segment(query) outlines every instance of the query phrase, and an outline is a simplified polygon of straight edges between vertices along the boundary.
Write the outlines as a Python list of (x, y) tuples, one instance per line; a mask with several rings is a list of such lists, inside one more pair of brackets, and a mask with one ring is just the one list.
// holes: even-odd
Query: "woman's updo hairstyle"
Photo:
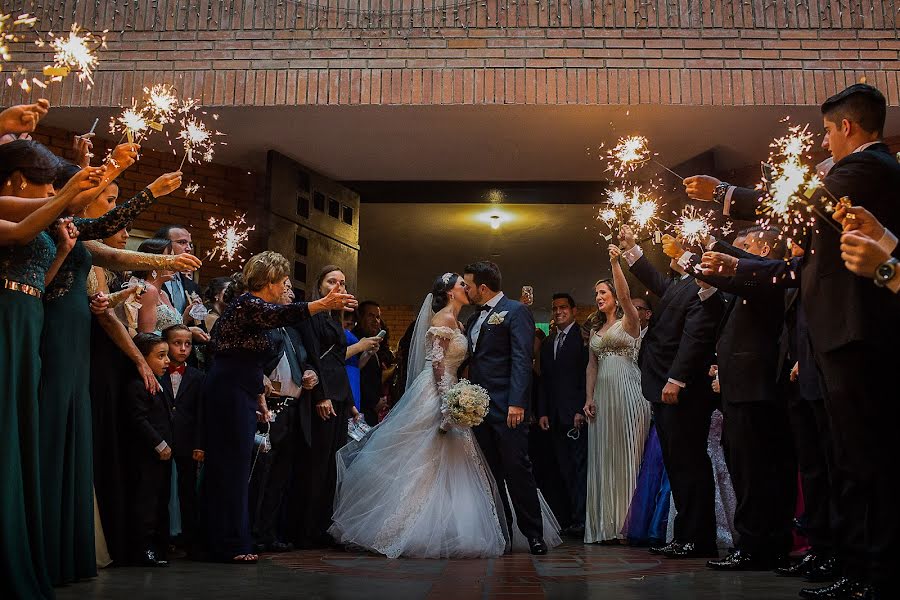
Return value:
[(460, 275), (455, 273), (446, 273), (435, 279), (431, 292), (433, 297), (432, 304), (432, 308), (433, 312), (437, 313), (448, 305), (449, 301), (449, 297), (448, 293), (455, 287), (457, 282), (460, 278)]
[(51, 184), (57, 177), (60, 161), (50, 150), (40, 143), (33, 140), (18, 139), (0, 146), (0, 185), (5, 184), (12, 174), (18, 171), (29, 182), (36, 185)]

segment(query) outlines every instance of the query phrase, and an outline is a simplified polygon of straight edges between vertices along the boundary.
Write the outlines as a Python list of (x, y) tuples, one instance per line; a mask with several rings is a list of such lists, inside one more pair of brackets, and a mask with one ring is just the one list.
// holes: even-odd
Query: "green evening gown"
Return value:
[(146, 190), (98, 219), (74, 219), (80, 237), (49, 286), (44, 299), (44, 325), (41, 343), (42, 369), (40, 396), (40, 468), (42, 513), (46, 562), (53, 585), (59, 585), (96, 576), (93, 489), (92, 412), (89, 388), (90, 366), (90, 336), (91, 322), (86, 283), (93, 259), (80, 240), (102, 239), (127, 226), (142, 211), (149, 207), (156, 199)]
[[(54, 594), (44, 562), (39, 473), (39, 438), (38, 393), (41, 369), (39, 349), (44, 313), (42, 300), (19, 291), (0, 289), (0, 424), (0, 438), (4, 443), (4, 451), (0, 453), (0, 584), (0, 598), (53, 598)], [(55, 255), (55, 246), (49, 235), (43, 233), (26, 246), (0, 248), (0, 278), (30, 285), (40, 290), (44, 290), (44, 276)]]

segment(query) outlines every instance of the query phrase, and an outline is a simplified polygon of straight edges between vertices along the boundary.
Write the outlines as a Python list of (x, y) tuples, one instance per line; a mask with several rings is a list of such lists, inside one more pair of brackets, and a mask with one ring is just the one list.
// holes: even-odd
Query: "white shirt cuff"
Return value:
[(167, 448), (168, 448), (168, 445), (166, 441), (164, 441), (155, 447), (156, 452), (160, 454)]
[(642, 249), (639, 245), (635, 245), (635, 246), (628, 250), (622, 253), (630, 267), (640, 259), (643, 255)]
[(892, 254), (897, 247), (898, 243), (898, 237), (885, 227), (885, 231), (883, 235), (877, 242), (878, 246), (888, 254)]
[(732, 195), (737, 186), (729, 186), (726, 192), (725, 197), (723, 203), (723, 208), (722, 213), (726, 216), (730, 216), (730, 210)]
[(682, 269), (687, 272), (691, 267), (691, 260), (694, 254), (686, 250), (682, 255), (677, 262)]
[(683, 389), (686, 387), (686, 383), (676, 380), (672, 378), (668, 378), (668, 382), (674, 384)]
[(715, 295), (717, 291), (717, 287), (710, 287), (706, 288), (702, 288), (698, 291), (698, 295), (703, 303), (705, 301), (714, 295)]

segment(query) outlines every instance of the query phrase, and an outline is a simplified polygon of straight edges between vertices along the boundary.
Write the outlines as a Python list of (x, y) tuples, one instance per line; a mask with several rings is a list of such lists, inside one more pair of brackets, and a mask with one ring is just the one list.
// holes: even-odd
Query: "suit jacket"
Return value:
[[(811, 230), (809, 248), (802, 261), (800, 271), (801, 300), (808, 319), (811, 338), (817, 352), (829, 352), (851, 343), (865, 341), (882, 345), (889, 344), (900, 332), (900, 314), (897, 310), (896, 296), (888, 290), (875, 286), (869, 278), (858, 277), (846, 269), (840, 256), (840, 233), (823, 222)], [(879, 143), (846, 157), (835, 164), (824, 180), (824, 186), (836, 199), (846, 195), (856, 204), (864, 206), (886, 227), (895, 232), (900, 231), (900, 203), (897, 199), (897, 191), (900, 187), (900, 166), (885, 144)], [(759, 192), (738, 188), (732, 194), (731, 215), (739, 219), (754, 218)], [(812, 200), (823, 206), (826, 198), (824, 191), (820, 191)], [(834, 322), (840, 317), (839, 325)]]
[(200, 370), (188, 365), (185, 369), (177, 394), (174, 393), (171, 376), (168, 372), (161, 377), (161, 386), (166, 400), (173, 408), (173, 440), (167, 440), (172, 447), (174, 455), (182, 457), (191, 457), (194, 449), (205, 450), (205, 427), (203, 394), (205, 378), (205, 374)]
[[(303, 390), (297, 401), (299, 426), (306, 444), (311, 445), (311, 430), (312, 406), (324, 399), (323, 386), (317, 345), (312, 337), (311, 329), (291, 326), (285, 328), (296, 352), (301, 371), (312, 370), (319, 376), (320, 383), (311, 390)], [(279, 329), (274, 329), (267, 332), (271, 342), (272, 351), (268, 356), (263, 368), (266, 375), (270, 374), (276, 367), (285, 351), (284, 346), (284, 339)]]
[(715, 294), (702, 303), (698, 295), (699, 287), (692, 277), (675, 280), (667, 278), (657, 271), (643, 255), (631, 268), (631, 272), (653, 293), (660, 298), (641, 345), (639, 360), (643, 395), (649, 402), (661, 402), (662, 390), (670, 378), (687, 384), (682, 394), (709, 397), (710, 391), (708, 372), (710, 365), (714, 363), (716, 331), (724, 310), (724, 301), (721, 294)]
[[(692, 258), (697, 278), (735, 296), (734, 300), (726, 304), (716, 346), (722, 402), (731, 404), (749, 402), (774, 402), (778, 398), (777, 381), (781, 370), (780, 341), (784, 325), (784, 290), (769, 286), (747, 286), (736, 283), (729, 277), (703, 275), (699, 270), (699, 257), (694, 254)], [(742, 258), (751, 258), (757, 256), (722, 242), (717, 242), (714, 250)]]
[(126, 386), (125, 403), (127, 410), (128, 419), (134, 434), (134, 446), (140, 456), (148, 457), (157, 455), (155, 448), (163, 441), (174, 448), (173, 416), (174, 408), (162, 392), (151, 394), (146, 390), (143, 380), (135, 378)]
[[(202, 293), (198, 285), (194, 282), (192, 278), (179, 274), (180, 279), (184, 290), (184, 300), (187, 305), (190, 294), (196, 294), (202, 298)], [(173, 296), (173, 291), (172, 282), (170, 281), (163, 284), (163, 289), (169, 297), (171, 301), (175, 304), (175, 299)]]
[(538, 398), (537, 417), (547, 416), (551, 422), (568, 427), (573, 426), (576, 413), (581, 415), (586, 399), (586, 369), (589, 356), (587, 347), (584, 343), (579, 325), (574, 323), (554, 359), (554, 351), (558, 334), (556, 330), (541, 343), (541, 374)]
[[(469, 379), (487, 390), (491, 399), (488, 420), (495, 422), (505, 422), (510, 406), (522, 407), (529, 413), (530, 403), (535, 327), (533, 318), (529, 310), (521, 303), (504, 296), (486, 318), (481, 328), (478, 341), (473, 350), (472, 329), (481, 313), (477, 312), (470, 317), (466, 325), (466, 332), (471, 353), (469, 364)], [(493, 314), (506, 313), (502, 323), (493, 325), (488, 322)]]
[(354, 402), (346, 369), (346, 361), (347, 339), (341, 324), (326, 313), (318, 313), (296, 326), (313, 363), (313, 367), (319, 375), (322, 399), (330, 399), (334, 404)]

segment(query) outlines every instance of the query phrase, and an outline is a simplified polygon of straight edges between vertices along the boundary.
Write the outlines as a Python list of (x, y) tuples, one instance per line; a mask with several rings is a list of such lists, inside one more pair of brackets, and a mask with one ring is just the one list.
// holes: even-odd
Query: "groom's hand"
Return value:
[(510, 406), (508, 410), (507, 424), (509, 428), (515, 429), (523, 422), (525, 410), (520, 407)]

